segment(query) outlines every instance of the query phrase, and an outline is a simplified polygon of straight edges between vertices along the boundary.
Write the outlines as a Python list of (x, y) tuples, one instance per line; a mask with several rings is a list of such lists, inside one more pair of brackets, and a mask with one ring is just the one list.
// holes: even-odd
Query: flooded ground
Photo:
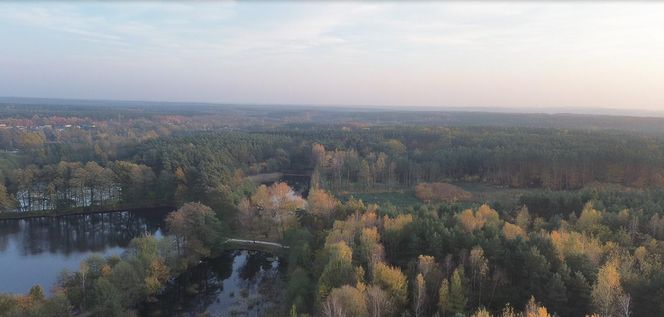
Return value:
[(264, 316), (276, 308), (283, 294), (279, 291), (282, 287), (283, 266), (280, 258), (261, 251), (233, 250), (224, 252), (220, 257), (206, 261), (184, 273), (168, 286), (165, 292), (154, 301), (143, 307), (141, 315), (148, 316), (257, 316)]

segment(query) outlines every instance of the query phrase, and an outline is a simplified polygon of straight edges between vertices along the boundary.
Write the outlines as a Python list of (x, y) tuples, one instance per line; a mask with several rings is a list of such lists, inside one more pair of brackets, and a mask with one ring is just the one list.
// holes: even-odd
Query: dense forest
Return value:
[[(34, 101), (0, 104), (0, 217), (13, 218), (163, 206), (175, 210), (166, 217), (167, 232), (161, 237), (137, 237), (122, 257), (92, 257), (84, 261), (77, 272), (63, 272), (51, 297), (38, 285), (27, 294), (0, 294), (0, 316), (123, 316), (140, 312), (145, 302), (154, 301), (174, 277), (223, 251), (226, 239), (239, 237), (287, 245), (283, 300), (268, 316), (594, 316), (664, 316), (664, 132), (661, 119), (600, 116), (572, 116), (437, 112), (362, 111), (199, 105), (179, 106), (128, 103), (111, 106), (62, 101), (66, 106)], [(255, 181), (271, 174), (305, 174), (311, 187), (303, 194), (282, 181)], [(400, 205), (382, 199), (362, 200), (365, 195), (411, 198)]]
[[(242, 175), (250, 175), (287, 169), (312, 170), (315, 184), (336, 191), (379, 191), (410, 188), (422, 182), (453, 181), (476, 181), (517, 188), (543, 188), (555, 190), (576, 190), (595, 183), (609, 183), (640, 189), (661, 187), (664, 183), (664, 143), (662, 138), (629, 134), (618, 132), (606, 133), (544, 129), (506, 128), (387, 127), (380, 126), (367, 128), (322, 127), (318, 128), (281, 128), (271, 132), (187, 132), (146, 139), (119, 153), (108, 154), (100, 151), (93, 140), (86, 156), (84, 148), (78, 148), (75, 154), (68, 143), (43, 144), (17, 153), (6, 153), (6, 167), (2, 170), (8, 192), (14, 195), (22, 211), (132, 203), (132, 198), (121, 193), (140, 194), (140, 188), (159, 188), (153, 193), (141, 193), (141, 200), (161, 204), (199, 199), (213, 191), (222, 190), (227, 197), (233, 196), (226, 187)], [(22, 160), (22, 155), (35, 159)]]

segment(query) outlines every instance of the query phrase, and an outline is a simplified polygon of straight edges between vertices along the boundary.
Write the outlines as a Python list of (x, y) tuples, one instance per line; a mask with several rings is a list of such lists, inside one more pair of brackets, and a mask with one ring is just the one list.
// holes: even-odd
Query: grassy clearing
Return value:
[(389, 203), (397, 207), (406, 207), (416, 205), (421, 203), (415, 196), (413, 191), (408, 191), (404, 192), (392, 192), (370, 193), (348, 193), (339, 195), (339, 197), (343, 202), (353, 197), (356, 199), (361, 199), (365, 204), (369, 204), (374, 203), (381, 205), (385, 205)]
[(511, 206), (516, 205), (523, 194), (533, 192), (540, 191), (542, 189), (512, 188), (481, 183), (467, 183), (459, 182), (454, 184), (473, 194), (471, 201), (477, 203), (488, 203), (492, 205), (497, 203), (503, 206)]
[[(541, 191), (541, 189), (514, 188), (504, 187), (481, 183), (459, 182), (454, 182), (453, 185), (458, 186), (472, 194), (472, 198), (468, 201), (457, 203), (463, 206), (472, 206), (485, 203), (511, 208), (517, 206), (521, 196), (526, 193)], [(357, 193), (349, 192), (337, 195), (343, 202), (352, 197), (362, 200), (365, 204), (376, 203), (380, 205), (385, 205), (389, 203), (397, 207), (407, 207), (417, 205), (423, 203), (415, 196), (414, 191), (397, 191), (393, 192), (365, 193)]]

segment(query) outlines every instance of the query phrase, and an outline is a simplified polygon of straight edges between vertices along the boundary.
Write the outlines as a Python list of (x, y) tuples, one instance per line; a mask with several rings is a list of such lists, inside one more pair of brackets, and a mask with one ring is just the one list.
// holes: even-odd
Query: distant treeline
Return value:
[[(8, 192), (25, 210), (122, 203), (171, 203), (220, 199), (230, 204), (235, 203), (246, 189), (243, 185), (244, 176), (287, 169), (314, 169), (312, 184), (335, 191), (370, 191), (414, 188), (418, 183), (461, 180), (486, 182), (503, 186), (556, 189), (579, 189), (589, 184), (610, 183), (639, 188), (661, 188), (664, 184), (664, 138), (613, 132), (591, 132), (545, 129), (468, 127), (464, 128), (388, 127), (354, 128), (279, 129), (269, 132), (195, 132), (145, 138), (135, 135), (132, 142), (124, 144), (123, 151), (104, 156), (99, 146), (71, 148), (77, 144), (45, 144), (15, 155), (29, 156), (33, 153), (60, 153), (46, 156), (43, 164), (22, 165), (31, 160), (23, 160), (1, 170)], [(82, 158), (78, 160), (57, 160), (58, 157)]]
[[(526, 187), (560, 189), (577, 189), (594, 182), (614, 183), (636, 187), (660, 187), (664, 185), (664, 139), (620, 133), (587, 132), (543, 129), (507, 128), (407, 128), (380, 127), (346, 131), (324, 130), (301, 132), (302, 137), (320, 144), (313, 149), (319, 178), (323, 186), (333, 189), (411, 187), (421, 182), (435, 182), (443, 180), (473, 180), (514, 187)], [(296, 133), (289, 133), (292, 138)]]
[[(4, 118), (29, 119), (36, 117), (46, 118), (55, 116), (66, 117), (79, 117), (98, 121), (152, 119), (162, 116), (180, 116), (193, 119), (197, 122), (196, 129), (225, 126), (252, 129), (259, 127), (270, 127), (290, 125), (308, 126), (331, 125), (357, 125), (453, 126), (458, 127), (473, 126), (541, 128), (585, 130), (589, 131), (606, 130), (614, 130), (663, 135), (664, 131), (664, 117), (649, 117), (627, 116), (617, 112), (613, 115), (558, 113), (554, 114), (540, 113), (499, 113), (471, 109), (464, 111), (449, 109), (418, 111), (395, 109), (381, 109), (366, 107), (320, 107), (277, 105), (246, 105), (170, 102), (116, 101), (106, 100), (78, 100), (23, 98), (0, 98), (0, 123)], [(550, 109), (550, 112), (557, 112), (561, 109)]]
[(106, 162), (61, 162), (42, 165), (31, 164), (17, 169), (3, 170), (4, 186), (0, 186), (0, 209), (26, 211), (68, 210), (73, 209), (95, 210), (128, 207), (178, 206), (187, 201), (203, 201), (220, 209), (233, 208), (244, 194), (251, 189), (250, 183), (245, 180), (245, 174), (267, 171), (277, 171), (289, 166), (289, 157), (282, 147), (290, 142), (286, 137), (253, 134), (225, 133), (167, 137), (141, 143), (133, 150), (137, 154), (122, 160)]

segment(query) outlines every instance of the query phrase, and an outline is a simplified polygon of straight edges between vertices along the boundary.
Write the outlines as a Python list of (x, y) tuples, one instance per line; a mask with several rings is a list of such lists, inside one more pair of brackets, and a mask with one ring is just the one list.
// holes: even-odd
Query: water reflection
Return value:
[(74, 270), (78, 269), (80, 261), (93, 253), (98, 253), (103, 255), (120, 254), (133, 238), (147, 232), (159, 236), (166, 210), (137, 211), (35, 218), (16, 220), (0, 220), (0, 292), (25, 293), (33, 284), (40, 284), (48, 291), (53, 285), (59, 273), (64, 269)]
[[(0, 220), (0, 292), (25, 293), (35, 284), (41, 284), (49, 293), (62, 269), (77, 270), (81, 261), (93, 253), (104, 255), (121, 254), (133, 238), (147, 232), (159, 236), (163, 227), (163, 218), (169, 210), (151, 211), (141, 211), (67, 216), (48, 218), (36, 218), (20, 220)], [(184, 273), (170, 284), (156, 301), (143, 305), (142, 314), (148, 316), (194, 316), (203, 313), (213, 316), (262, 316), (280, 301), (281, 271), (283, 267), (279, 258), (263, 251), (225, 251), (220, 257), (206, 261)]]
[(218, 258), (204, 262), (185, 273), (175, 280), (155, 302), (147, 304), (143, 309), (143, 316), (195, 316), (199, 314), (206, 314), (210, 316), (262, 316), (269, 310), (274, 308), (274, 303), (278, 303), (280, 299), (279, 285), (280, 281), (280, 259), (264, 252), (240, 250), (226, 252)]
[(294, 189), (295, 192), (299, 194), (303, 197), (306, 198), (308, 195), (311, 177), (303, 175), (283, 175), (280, 180), (281, 182), (285, 182)]

